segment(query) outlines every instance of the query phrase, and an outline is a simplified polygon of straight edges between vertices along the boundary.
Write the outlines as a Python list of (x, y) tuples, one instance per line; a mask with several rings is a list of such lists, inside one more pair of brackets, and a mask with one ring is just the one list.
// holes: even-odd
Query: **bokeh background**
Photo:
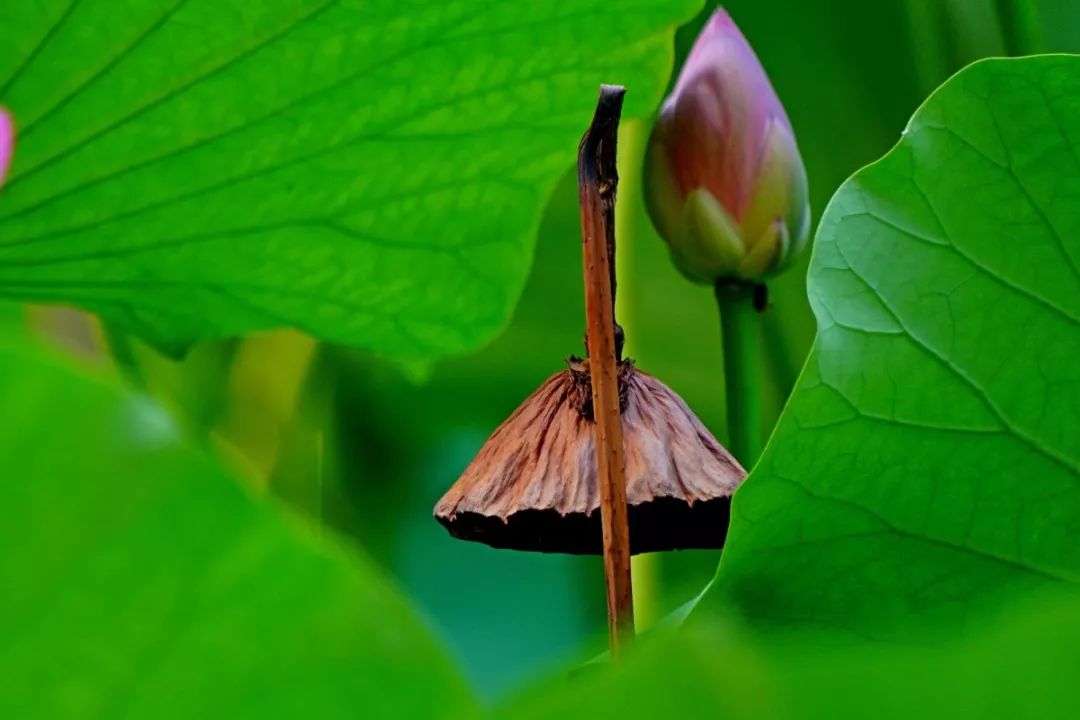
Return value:
[[(111, 335), (75, 311), (35, 308), (27, 315), (32, 329), (92, 364), (111, 365), (130, 382), (165, 400), (195, 439), (202, 439), (229, 458), (258, 491), (272, 493), (299, 515), (363, 546), (427, 614), (483, 695), (499, 696), (541, 671), (596, 653), (605, 646), (601, 560), (500, 551), (451, 539), (431, 517), (431, 507), (462, 471), (489, 433), (570, 354), (582, 352), (583, 317), (576, 179), (570, 166), (549, 202), (536, 242), (534, 267), (511, 324), (494, 342), (476, 354), (431, 365), (402, 365), (372, 355), (318, 343), (292, 330), (197, 346), (181, 361), (165, 358), (132, 338)], [(724, 4), (755, 48), (788, 110), (807, 167), (815, 220), (843, 179), (896, 143), (907, 119), (926, 95), (952, 72), (981, 57), (1015, 54), (994, 0), (735, 0)], [(619, 310), (631, 358), (678, 391), (719, 439), (726, 437), (718, 318), (709, 288), (690, 285), (677, 274), (643, 212), (640, 196), (640, 155), (649, 127), (638, 122), (625, 125), (620, 142)], [(771, 427), (814, 339), (814, 325), (805, 294), (806, 258), (770, 285), (772, 304), (760, 341), (768, 395), (764, 421)], [(647, 627), (694, 597), (715, 573), (718, 552), (685, 552), (635, 558), (635, 587), (639, 623)], [(1080, 9), (1075, 0), (1039, 0), (1045, 51), (1080, 51)], [(676, 36), (676, 69), (713, 5)]]

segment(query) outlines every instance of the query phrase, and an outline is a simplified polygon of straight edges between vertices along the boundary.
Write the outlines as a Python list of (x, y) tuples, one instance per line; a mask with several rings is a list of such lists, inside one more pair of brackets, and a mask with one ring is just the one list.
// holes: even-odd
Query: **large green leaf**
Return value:
[(449, 3), (353, 2), (346, 0), (144, 0), (119, 4), (105, 0), (52, 0), (0, 4), (0, 103), (13, 109), (19, 132), (11, 178), (0, 197), (0, 294), (18, 299), (74, 303), (93, 310), (165, 346), (267, 326), (294, 325), (329, 339), (405, 356), (439, 355), (473, 349), (503, 327), (525, 280), (542, 205), (561, 172), (570, 165), (602, 80), (629, 86), (627, 115), (645, 115), (657, 103), (670, 69), (672, 27), (691, 16), (700, 0), (550, 3), (463, 1)]
[(857, 173), (838, 191), (821, 222), (809, 279), (809, 293), (819, 324), (818, 340), (787, 409), (758, 467), (736, 495), (729, 538), (710, 601), (730, 603), (761, 628), (804, 626), (838, 637), (848, 635), (897, 640), (919, 629), (960, 628), (977, 616), (1034, 589), (1080, 582), (1080, 256), (1080, 57), (1046, 56), (1019, 60), (989, 60), (970, 66), (942, 86), (915, 115), (899, 144), (880, 161)]
[(179, 445), (167, 417), (152, 403), (79, 376), (36, 352), (5, 347), (0, 348), (0, 392), (9, 421), (0, 437), (0, 638), (0, 716), (11, 718), (115, 717), (445, 717), (469, 712), (474, 703), (463, 681), (413, 614), (368, 561), (287, 522), (278, 509), (254, 501), (207, 457)]
[(1026, 603), (1005, 621), (987, 625), (980, 637), (960, 638), (934, 648), (867, 645), (830, 651), (796, 642), (765, 651), (737, 633), (706, 625), (656, 643), (650, 642), (617, 666), (592, 669), (593, 675), (568, 684), (563, 677), (513, 699), (502, 708), (499, 716), (516, 720), (619, 718), (623, 720), (651, 720), (655, 718), (800, 719), (923, 718), (1075, 718), (1080, 711), (1076, 680), (1080, 667), (1080, 608), (1074, 603), (1053, 596)]

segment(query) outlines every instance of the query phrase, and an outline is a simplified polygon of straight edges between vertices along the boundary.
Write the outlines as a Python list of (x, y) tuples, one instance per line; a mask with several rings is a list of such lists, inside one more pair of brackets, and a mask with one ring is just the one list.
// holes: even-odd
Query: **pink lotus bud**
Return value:
[(9, 112), (0, 106), (0, 187), (4, 184), (13, 153), (14, 141), (14, 122)]
[(650, 138), (645, 167), (645, 195), (653, 222), (669, 245), (676, 265), (689, 279), (710, 284), (720, 279), (757, 279), (785, 267), (806, 243), (810, 218), (806, 174), (788, 118), (757, 57), (728, 14), (722, 9), (717, 9), (697, 39), (671, 95), (664, 102)]

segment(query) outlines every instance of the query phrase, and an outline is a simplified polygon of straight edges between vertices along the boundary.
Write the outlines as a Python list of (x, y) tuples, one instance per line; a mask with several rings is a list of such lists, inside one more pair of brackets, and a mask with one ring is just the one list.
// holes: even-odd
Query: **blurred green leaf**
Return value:
[(898, 147), (842, 185), (822, 220), (810, 273), (810, 296), (820, 325), (817, 344), (760, 465), (736, 495), (727, 547), (708, 602), (728, 603), (762, 629), (805, 627), (829, 636), (899, 640), (918, 628), (966, 629), (972, 618), (1040, 587), (1080, 583), (1080, 445), (1080, 160), (1080, 56), (1045, 56), (1028, 59), (981, 61), (953, 77), (916, 113)]
[(444, 717), (470, 714), (474, 702), (464, 681), (407, 606), (366, 559), (312, 537), (308, 529), (287, 522), (279, 509), (254, 501), (211, 460), (179, 444), (171, 420), (154, 403), (78, 375), (34, 350), (0, 346), (0, 392), (12, 421), (0, 436), (0, 577), (5, 578), (0, 613), (0, 716), (14, 718), (113, 717)]
[(982, 636), (931, 647), (865, 645), (840, 651), (825, 651), (812, 645), (789, 644), (767, 649), (753, 646), (737, 633), (707, 625), (654, 643), (646, 642), (620, 665), (587, 668), (568, 685), (564, 677), (519, 696), (501, 708), (499, 716), (516, 720), (619, 718), (626, 720), (665, 718), (722, 718), (726, 720), (776, 718), (949, 718), (1073, 718), (1080, 714), (1080, 697), (1075, 680), (1080, 670), (1080, 608), (1074, 600), (1053, 597), (1020, 606), (1008, 621), (989, 625)]
[(504, 326), (526, 279), (535, 232), (548, 194), (573, 157), (601, 81), (629, 85), (627, 114), (641, 116), (651, 112), (669, 75), (672, 29), (694, 13), (700, 0), (641, 2), (629, 7), (596, 0), (572, 3), (464, 2), (447, 3), (357, 2), (326, 0), (144, 0), (128, 3), (51, 1), (4, 3), (0, 9), (0, 103), (12, 108), (19, 131), (12, 175), (0, 198), (0, 294), (18, 299), (79, 304), (166, 347), (258, 328), (293, 325), (328, 339), (409, 358), (458, 353), (478, 347)]
[(1048, 50), (1056, 52), (1075, 52), (1080, 43), (1080, 25), (1077, 21), (1077, 7), (1074, 0), (1037, 0), (1039, 15), (1042, 20), (1042, 27)]

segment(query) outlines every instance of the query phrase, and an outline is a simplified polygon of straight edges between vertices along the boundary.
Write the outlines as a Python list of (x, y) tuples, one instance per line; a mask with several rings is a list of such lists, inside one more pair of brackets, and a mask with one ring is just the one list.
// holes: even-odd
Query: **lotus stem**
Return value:
[(762, 390), (758, 352), (759, 311), (763, 308), (764, 285), (719, 281), (716, 286), (716, 294), (721, 320), (727, 414), (728, 448), (739, 462), (749, 471), (756, 462), (762, 450)]
[(1044, 51), (1044, 41), (1038, 8), (1032, 0), (997, 0), (996, 5), (1004, 39), (1006, 52), (1012, 56), (1036, 54)]

